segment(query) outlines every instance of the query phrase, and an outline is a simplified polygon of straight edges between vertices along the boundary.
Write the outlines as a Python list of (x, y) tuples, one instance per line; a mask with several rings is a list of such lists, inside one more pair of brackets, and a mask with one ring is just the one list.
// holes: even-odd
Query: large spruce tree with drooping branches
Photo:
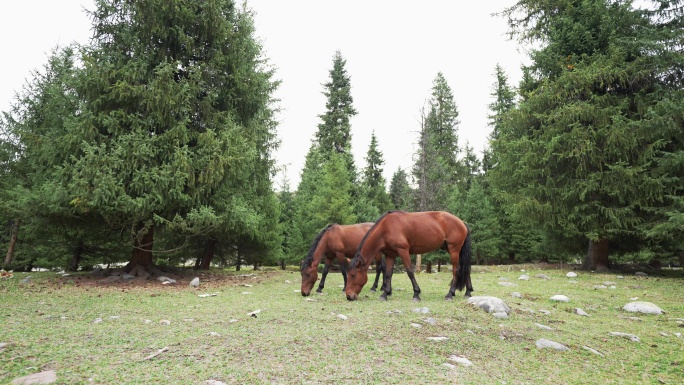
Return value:
[(505, 11), (513, 36), (538, 45), (531, 52), (532, 64), (527, 67), (520, 87), (521, 99), (519, 106), (507, 114), (492, 145), (499, 164), (491, 170), (493, 183), (507, 193), (506, 198), (516, 212), (533, 219), (553, 231), (570, 237), (581, 236), (588, 240), (589, 246), (585, 266), (593, 268), (609, 267), (609, 243), (622, 237), (639, 238), (645, 236), (640, 227), (653, 209), (669, 207), (676, 211), (682, 192), (684, 89), (682, 46), (684, 11), (681, 1), (645, 1), (651, 10), (639, 9), (630, 1), (590, 0), (559, 0), (548, 2), (521, 0)]

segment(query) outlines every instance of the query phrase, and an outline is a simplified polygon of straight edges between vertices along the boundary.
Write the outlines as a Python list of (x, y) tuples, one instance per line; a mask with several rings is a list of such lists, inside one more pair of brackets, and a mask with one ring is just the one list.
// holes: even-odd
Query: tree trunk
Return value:
[(600, 239), (597, 241), (589, 241), (587, 254), (581, 268), (601, 271), (609, 269), (609, 262), (608, 258), (609, 252), (609, 241), (606, 239)]
[(124, 271), (130, 274), (147, 278), (150, 276), (149, 272), (153, 270), (153, 256), (152, 252), (154, 236), (154, 227), (150, 226), (142, 236), (138, 235), (144, 230), (145, 226), (141, 223), (137, 227), (136, 232), (133, 236), (133, 249), (131, 259), (128, 264), (124, 267)]
[(72, 256), (66, 271), (72, 272), (76, 272), (78, 269), (82, 255), (84, 246), (84, 243), (82, 239), (79, 239), (73, 249)]
[(428, 273), (432, 273), (432, 261), (428, 261), (426, 265), (426, 272)]
[(422, 256), (421, 254), (417, 254), (416, 257), (416, 261), (414, 269), (416, 273), (420, 273), (421, 272)]
[(281, 261), (281, 270), (286, 270), (286, 266), (285, 261), (283, 258)]
[(512, 252), (512, 251), (508, 253), (508, 260), (509, 264), (514, 264), (516, 263), (515, 258), (515, 252)]
[(14, 254), (15, 247), (17, 240), (18, 236), (18, 232), (21, 220), (22, 219), (18, 218), (13, 221), (11, 232), (10, 241), (8, 249), (4, 262), (4, 267), (8, 268), (12, 262)]
[(214, 256), (215, 248), (216, 248), (217, 240), (213, 239), (209, 239), (206, 247), (205, 252), (200, 268), (202, 270), (208, 270), (210, 267), (211, 262)]
[(681, 268), (684, 269), (684, 250), (680, 250), (678, 251), (678, 255), (679, 263)]
[(236, 265), (236, 271), (240, 271), (241, 269), (241, 258), (239, 253), (237, 254)]
[(441, 272), (441, 264), (442, 266), (441, 260), (438, 260), (438, 265), (437, 272)]
[(476, 263), (477, 265), (481, 265), (481, 253), (479, 250), (475, 252)]

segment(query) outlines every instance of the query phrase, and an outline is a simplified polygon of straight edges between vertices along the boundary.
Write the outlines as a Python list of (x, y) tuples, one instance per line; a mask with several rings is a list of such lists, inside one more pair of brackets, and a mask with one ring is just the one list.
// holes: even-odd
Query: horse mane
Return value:
[(302, 262), (301, 269), (302, 271), (313, 262), (314, 252), (323, 236), (335, 223), (328, 224), (324, 229), (322, 229), (313, 241), (311, 246), (306, 257)]
[(399, 212), (403, 212), (400, 210), (392, 210), (388, 211), (375, 221), (374, 225), (369, 229), (360, 242), (354, 257), (348, 265), (352, 267), (356, 265), (361, 257), (360, 251), (367, 238), (372, 231), (376, 228), (387, 215), (392, 213)]

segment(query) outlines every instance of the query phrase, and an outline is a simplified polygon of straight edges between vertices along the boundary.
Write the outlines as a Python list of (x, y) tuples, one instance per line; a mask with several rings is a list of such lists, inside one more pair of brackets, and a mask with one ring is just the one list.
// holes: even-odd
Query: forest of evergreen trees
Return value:
[[(179, 0), (121, 1), (99, 0), (92, 14), (93, 34), (89, 43), (56, 48), (0, 119), (0, 243), (7, 248), (3, 268), (21, 270), (36, 268), (89, 269), (98, 264), (127, 263), (126, 272), (147, 278), (165, 265), (191, 264), (196, 267), (299, 264), (317, 233), (329, 223), (347, 224), (373, 221), (389, 210), (445, 210), (463, 219), (471, 227), (476, 263), (575, 262), (588, 269), (606, 269), (625, 264), (684, 265), (684, 117), (684, 1), (650, 0), (641, 9), (629, 0), (521, 0), (498, 16), (508, 20), (510, 36), (529, 51), (530, 61), (519, 84), (513, 86), (501, 66), (492, 69), (489, 114), (489, 145), (482, 155), (459, 139), (459, 110), (443, 73), (436, 74), (420, 119), (411, 169), (397, 169), (389, 182), (383, 178), (383, 146), (372, 133), (363, 165), (355, 164), (350, 143), (354, 129), (373, 130), (368, 127), (351, 127), (354, 108), (351, 77), (342, 53), (336, 51), (322, 89), (327, 101), (308, 151), (298, 186), (273, 187), (278, 168), (273, 154), (278, 145), (274, 70), (263, 54), (249, 9), (230, 0), (188, 1)], [(445, 262), (448, 255), (436, 252), (421, 257), (430, 265)]]

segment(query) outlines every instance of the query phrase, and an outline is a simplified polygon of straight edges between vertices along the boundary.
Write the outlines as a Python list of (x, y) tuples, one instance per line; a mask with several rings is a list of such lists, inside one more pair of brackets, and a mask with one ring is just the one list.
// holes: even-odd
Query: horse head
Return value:
[(301, 285), (301, 292), (302, 296), (309, 296), (315, 284), (318, 279), (318, 271), (317, 267), (313, 267), (311, 261), (306, 262), (306, 260), (302, 262), (301, 269), (302, 282)]
[(368, 265), (366, 265), (362, 256), (358, 252), (354, 259), (351, 260), (347, 274), (347, 281), (345, 293), (348, 300), (353, 301), (357, 299), (360, 292), (363, 287), (367, 282), (368, 278)]

